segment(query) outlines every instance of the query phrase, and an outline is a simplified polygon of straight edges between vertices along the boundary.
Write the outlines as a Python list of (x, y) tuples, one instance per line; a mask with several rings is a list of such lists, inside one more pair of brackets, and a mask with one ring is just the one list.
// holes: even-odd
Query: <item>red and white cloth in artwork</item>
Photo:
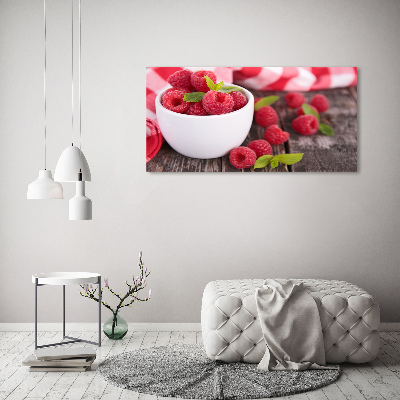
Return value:
[(153, 120), (149, 118), (146, 118), (146, 163), (152, 159), (156, 155), (160, 149), (164, 141), (161, 131), (157, 123)]
[[(256, 90), (287, 91), (309, 91), (341, 87), (353, 86), (357, 84), (357, 67), (185, 67), (194, 71), (202, 69), (211, 70), (217, 75), (217, 82), (223, 81), (227, 84), (233, 83), (247, 88)], [(168, 77), (175, 72), (184, 69), (184, 67), (153, 67), (147, 68), (146, 83), (146, 117), (153, 120), (156, 118), (155, 107), (155, 98), (159, 92), (170, 86), (167, 82)], [(151, 146), (152, 157), (149, 153), (149, 146), (147, 152), (147, 162), (156, 154)]]

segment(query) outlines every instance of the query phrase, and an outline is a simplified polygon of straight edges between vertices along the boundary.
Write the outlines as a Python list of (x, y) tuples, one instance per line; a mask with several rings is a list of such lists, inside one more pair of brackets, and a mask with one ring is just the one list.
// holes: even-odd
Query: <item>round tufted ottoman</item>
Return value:
[[(310, 279), (293, 279), (294, 282), (302, 282), (305, 288), (316, 301), (320, 315), (327, 363), (339, 363), (343, 362), (362, 363), (371, 361), (378, 355), (380, 344), (379, 330), (380, 320), (380, 312), (379, 307), (370, 294), (358, 287), (345, 281)], [(263, 279), (246, 279), (242, 280), (223, 280), (213, 281), (207, 284), (203, 293), (201, 317), (203, 343), (207, 354), (210, 359), (216, 359), (227, 362), (238, 362), (259, 363), (265, 352), (266, 347), (258, 318), (255, 296), (255, 289), (263, 284)]]

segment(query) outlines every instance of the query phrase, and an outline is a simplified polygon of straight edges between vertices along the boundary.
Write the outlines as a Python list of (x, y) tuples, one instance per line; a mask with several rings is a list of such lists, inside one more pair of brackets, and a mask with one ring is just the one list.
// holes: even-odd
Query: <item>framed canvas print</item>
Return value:
[(151, 172), (357, 172), (357, 67), (148, 67), (146, 71), (146, 171)]

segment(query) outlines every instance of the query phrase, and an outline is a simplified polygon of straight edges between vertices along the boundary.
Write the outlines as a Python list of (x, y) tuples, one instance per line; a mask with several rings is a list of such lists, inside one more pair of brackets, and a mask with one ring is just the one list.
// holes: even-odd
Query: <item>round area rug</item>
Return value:
[(167, 397), (177, 397), (191, 399), (254, 399), (288, 395), (316, 389), (334, 382), (340, 376), (340, 370), (270, 371), (257, 371), (257, 364), (237, 363), (225, 363), (208, 359), (202, 345), (170, 345), (133, 351), (108, 358), (100, 364), (98, 370), (101, 377), (119, 387), (143, 393)]

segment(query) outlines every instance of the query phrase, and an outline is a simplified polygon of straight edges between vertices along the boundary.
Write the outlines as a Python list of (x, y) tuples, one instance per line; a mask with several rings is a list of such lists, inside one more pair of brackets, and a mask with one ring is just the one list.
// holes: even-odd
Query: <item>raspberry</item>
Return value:
[(330, 105), (328, 100), (324, 95), (320, 94), (316, 94), (312, 99), (310, 102), (310, 105), (314, 106), (318, 111), (319, 112), (323, 112), (329, 109)]
[(216, 115), (225, 114), (231, 112), (234, 104), (233, 98), (229, 94), (210, 90), (204, 96), (202, 100), (202, 104), (205, 110), (210, 114)]
[(193, 73), (191, 77), (191, 83), (197, 91), (202, 92), (207, 92), (210, 90), (207, 84), (205, 77), (207, 75), (215, 84), (217, 80), (217, 79), (216, 75), (211, 71), (200, 70)]
[(188, 109), (190, 105), (190, 103), (182, 100), (185, 94), (185, 91), (176, 89), (177, 90), (169, 90), (164, 93), (162, 101), (163, 106), (169, 110), (179, 113), (185, 113)]
[(285, 95), (285, 99), (288, 106), (292, 108), (297, 108), (301, 106), (302, 104), (306, 102), (305, 98), (304, 97), (301, 93), (297, 92), (290, 92)]
[(176, 72), (169, 76), (168, 80), (167, 81), (173, 88), (178, 89), (185, 89), (189, 91), (193, 91), (193, 87), (191, 83), (191, 77), (193, 73), (193, 72), (187, 69), (185, 69)]
[(170, 88), (164, 91), (166, 92), (163, 93), (163, 97), (162, 97), (163, 99), (165, 95), (169, 92), (177, 90), (182, 91), (186, 93), (191, 93), (190, 91), (185, 89), (180, 89)]
[(255, 120), (258, 125), (265, 127), (275, 124), (278, 122), (278, 116), (275, 110), (270, 106), (265, 106), (267, 107), (262, 107), (262, 108), (255, 112)]
[(287, 132), (283, 131), (282, 130), (278, 125), (270, 125), (265, 131), (264, 135), (264, 139), (268, 142), (273, 145), (278, 145), (282, 144), (288, 140), (290, 136), (291, 135)]
[(188, 110), (186, 113), (187, 115), (191, 115), (204, 116), (208, 115), (207, 111), (204, 108), (201, 102), (191, 102)]
[(230, 95), (233, 99), (234, 101), (234, 105), (232, 111), (235, 111), (244, 107), (247, 103), (248, 102), (246, 96), (242, 93), (238, 91), (233, 91), (235, 92), (231, 92)]
[[(302, 107), (299, 107), (297, 110), (296, 115), (297, 113), (297, 116), (305, 115), (303, 111)], [(318, 114), (319, 114), (318, 110), (313, 106), (311, 104), (310, 107), (311, 108)]]
[(247, 144), (247, 147), (253, 150), (256, 154), (257, 158), (258, 158), (264, 155), (272, 155), (272, 148), (270, 144), (265, 140), (254, 140)]
[(229, 158), (231, 165), (237, 169), (248, 168), (254, 165), (256, 161), (257, 157), (255, 152), (251, 149), (247, 147), (237, 147), (230, 152)]
[(316, 117), (312, 115), (304, 115), (296, 118), (292, 121), (292, 126), (295, 131), (301, 134), (306, 135), (312, 135), (316, 133), (318, 131), (319, 125), (318, 121)]

